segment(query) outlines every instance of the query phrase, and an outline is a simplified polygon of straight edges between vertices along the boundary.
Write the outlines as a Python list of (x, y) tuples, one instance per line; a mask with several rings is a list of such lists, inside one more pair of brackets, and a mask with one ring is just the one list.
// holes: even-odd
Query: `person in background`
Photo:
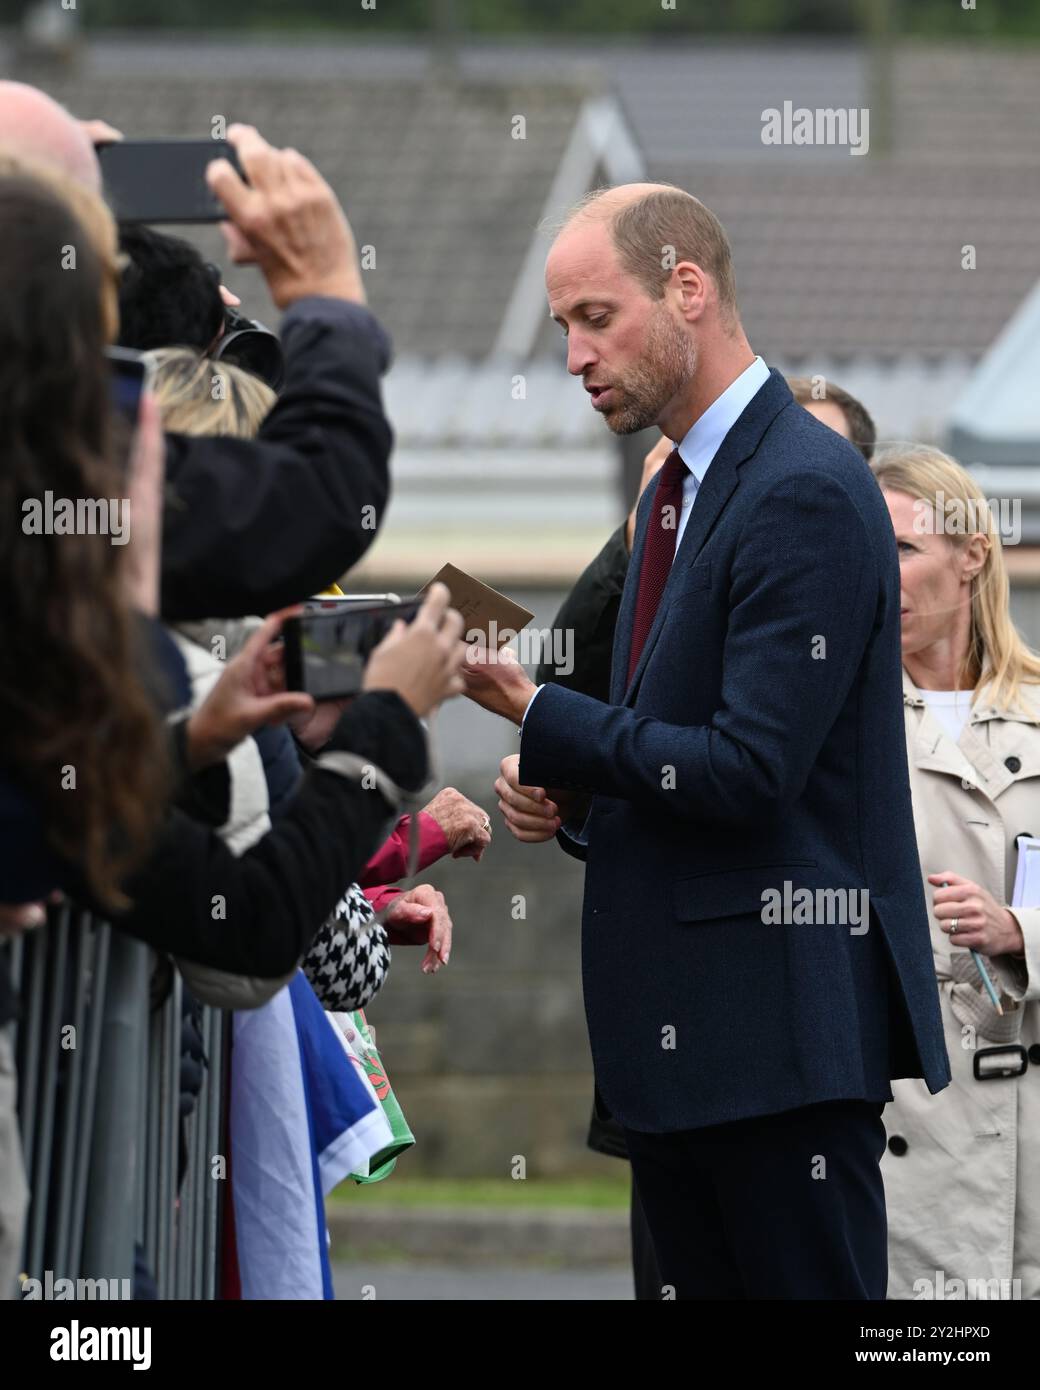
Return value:
[[(192, 437), (221, 437), (248, 440), (256, 437), (278, 398), (272, 387), (247, 370), (190, 348), (170, 346), (149, 349), (149, 339), (153, 338), (145, 307), (124, 287), (121, 299), (121, 314), (128, 306), (139, 328), (132, 333), (121, 320), (120, 344), (139, 351), (147, 350), (153, 373), (153, 388), (159, 399), (165, 431)], [(139, 292), (155, 303), (160, 319), (168, 292), (144, 277), (138, 277)], [(189, 249), (201, 265), (201, 259), (193, 247)]]
[[(175, 347), (193, 349), (197, 355), (204, 355), (218, 341), (225, 328), (226, 309), (215, 268), (208, 265), (190, 242), (144, 224), (121, 225), (119, 233), (120, 249), (126, 260), (119, 288), (120, 346), (141, 350), (160, 349)], [(167, 426), (170, 433), (177, 433), (176, 426)]]
[[(938, 449), (911, 445), (883, 450), (871, 464), (892, 518), (900, 560), (904, 716), (917, 848), (930, 916), (933, 957), (953, 1083), (935, 1096), (917, 1079), (896, 1080), (884, 1118), (888, 1137), (882, 1169), (889, 1209), (889, 1298), (1040, 1298), (1040, 918), (1040, 905), (1010, 906), (1017, 869), (1016, 836), (1040, 833), (1040, 656), (1026, 645), (1009, 613), (1009, 586), (999, 533), (983, 493), (970, 474)], [(978, 952), (1004, 1012), (999, 1013), (985, 987), (971, 952)]]
[(861, 402), (842, 387), (819, 375), (812, 377), (787, 377), (787, 383), (796, 402), (824, 424), (850, 441), (869, 463), (872, 459), (877, 441), (876, 429), (873, 419)]

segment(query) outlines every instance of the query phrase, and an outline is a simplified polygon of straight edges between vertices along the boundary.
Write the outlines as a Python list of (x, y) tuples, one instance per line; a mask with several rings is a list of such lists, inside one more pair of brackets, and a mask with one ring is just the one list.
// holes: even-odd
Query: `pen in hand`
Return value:
[[(1004, 1012), (993, 984), (983, 963), (980, 953), (972, 949), (970, 953), (983, 983), (998, 1015), (1003, 1017)], [(945, 887), (950, 885), (945, 879), (941, 886)]]

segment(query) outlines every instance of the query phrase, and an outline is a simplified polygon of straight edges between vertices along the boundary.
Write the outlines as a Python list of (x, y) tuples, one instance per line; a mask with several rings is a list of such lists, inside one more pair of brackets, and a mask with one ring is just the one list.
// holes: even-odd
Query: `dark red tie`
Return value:
[(683, 498), (683, 483), (689, 471), (676, 448), (667, 458), (658, 476), (647, 528), (640, 569), (626, 685), (630, 683), (647, 637), (653, 624), (675, 555), (677, 532)]

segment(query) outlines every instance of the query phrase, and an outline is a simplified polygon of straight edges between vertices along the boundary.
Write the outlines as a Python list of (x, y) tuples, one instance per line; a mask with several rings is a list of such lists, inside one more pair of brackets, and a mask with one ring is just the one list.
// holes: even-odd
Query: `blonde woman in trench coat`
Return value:
[[(915, 824), (953, 1084), (933, 1097), (919, 1080), (893, 1081), (894, 1101), (884, 1113), (889, 1146), (882, 1163), (889, 1217), (890, 1299), (1040, 1298), (1040, 906), (1010, 910), (1017, 863), (1016, 835), (1040, 831), (1040, 662), (1009, 620), (1009, 588), (999, 537), (982, 493), (967, 472), (940, 451), (914, 446), (886, 450), (872, 465), (892, 515), (900, 558), (905, 720)], [(1002, 1018), (989, 1000), (969, 951), (980, 951), (1005, 1011)]]

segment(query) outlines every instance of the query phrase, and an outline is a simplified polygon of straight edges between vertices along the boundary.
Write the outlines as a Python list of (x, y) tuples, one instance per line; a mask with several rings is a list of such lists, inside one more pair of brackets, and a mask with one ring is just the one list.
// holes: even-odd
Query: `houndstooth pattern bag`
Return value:
[(375, 923), (375, 912), (359, 886), (352, 883), (318, 934), (302, 963), (302, 968), (323, 1008), (329, 1011), (349, 1012), (366, 1006), (381, 988), (390, 967), (390, 948), (385, 928)]

